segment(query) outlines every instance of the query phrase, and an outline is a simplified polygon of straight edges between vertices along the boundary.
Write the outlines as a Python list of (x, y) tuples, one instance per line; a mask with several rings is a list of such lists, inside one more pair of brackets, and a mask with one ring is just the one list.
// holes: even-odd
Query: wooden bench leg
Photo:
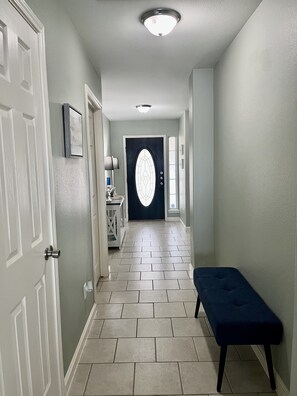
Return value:
[(195, 311), (195, 318), (199, 317), (198, 316), (199, 309), (201, 300), (200, 299), (199, 295), (198, 294), (197, 301)]
[(217, 392), (221, 392), (221, 388), (223, 377), (225, 363), (227, 351), (227, 345), (223, 345), (225, 346), (221, 346), (220, 353), (219, 370), (218, 375), (217, 388)]
[(266, 357), (267, 365), (270, 381), (271, 388), (275, 391), (276, 387), (274, 375), (273, 365), (272, 361), (271, 348), (269, 344), (265, 344), (264, 347)]

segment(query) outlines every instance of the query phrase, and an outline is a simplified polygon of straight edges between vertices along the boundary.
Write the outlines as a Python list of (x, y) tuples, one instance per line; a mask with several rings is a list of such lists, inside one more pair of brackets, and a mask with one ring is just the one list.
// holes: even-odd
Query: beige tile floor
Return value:
[[(109, 278), (100, 280), (96, 296), (97, 310), (68, 396), (137, 395), (157, 396), (166, 395), (208, 396), (217, 394), (216, 390), (219, 350), (202, 309), (197, 320), (194, 316), (196, 292), (192, 282), (192, 270), (190, 254), (190, 237), (181, 224), (157, 221), (158, 222), (130, 222), (127, 227), (125, 239), (121, 250), (113, 249), (109, 251)], [(229, 347), (221, 395), (244, 396), (276, 396), (270, 389), (268, 379), (250, 347), (233, 347)]]

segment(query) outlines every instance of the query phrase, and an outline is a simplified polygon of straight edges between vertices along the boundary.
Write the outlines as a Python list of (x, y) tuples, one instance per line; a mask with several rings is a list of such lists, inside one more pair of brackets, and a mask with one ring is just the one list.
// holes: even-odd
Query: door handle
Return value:
[(60, 257), (61, 251), (57, 249), (54, 250), (53, 246), (51, 244), (50, 246), (46, 248), (44, 254), (45, 260), (47, 260), (51, 257), (56, 259)]

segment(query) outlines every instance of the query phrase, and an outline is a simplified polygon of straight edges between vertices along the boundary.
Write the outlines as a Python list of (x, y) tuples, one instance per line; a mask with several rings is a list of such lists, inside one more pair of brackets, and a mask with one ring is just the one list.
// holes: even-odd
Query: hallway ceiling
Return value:
[[(80, 34), (89, 57), (96, 70), (101, 74), (103, 111), (110, 120), (131, 120), (179, 118), (188, 107), (189, 93), (189, 77), (193, 68), (204, 68), (214, 66), (222, 54), (260, 3), (261, 0), (72, 0), (62, 0), (69, 15)], [(138, 20), (143, 12), (156, 7), (166, 7), (176, 9), (181, 15), (181, 20), (170, 35), (162, 37), (152, 36)], [(140, 114), (134, 107), (139, 104), (152, 104), (152, 109), (146, 114)]]

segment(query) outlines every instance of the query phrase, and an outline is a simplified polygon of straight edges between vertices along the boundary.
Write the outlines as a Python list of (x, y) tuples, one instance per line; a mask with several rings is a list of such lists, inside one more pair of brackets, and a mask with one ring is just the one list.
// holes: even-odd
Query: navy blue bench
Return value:
[(206, 267), (194, 269), (194, 283), (198, 293), (195, 316), (197, 318), (201, 301), (202, 302), (217, 343), (220, 347), (220, 354), (219, 369), (217, 385), (217, 391), (220, 392), (221, 388), (228, 344), (229, 345), (264, 345), (265, 352), (271, 387), (274, 391), (275, 383), (270, 344), (278, 344), (281, 342), (283, 329), (280, 321), (237, 269), (229, 267)]

